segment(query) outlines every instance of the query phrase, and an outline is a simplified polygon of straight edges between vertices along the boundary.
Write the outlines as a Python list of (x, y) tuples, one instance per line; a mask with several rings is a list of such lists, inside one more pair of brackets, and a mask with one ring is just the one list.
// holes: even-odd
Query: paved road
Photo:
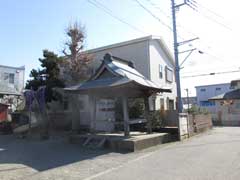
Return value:
[(117, 179), (131, 180), (135, 179), (140, 180), (156, 180), (160, 179), (167, 180), (205, 180), (240, 179), (240, 128), (228, 127), (216, 128), (206, 133), (194, 137), (185, 141), (163, 145), (152, 148), (136, 153), (123, 154), (115, 153), (103, 150), (83, 149), (75, 145), (70, 145), (61, 140), (55, 139), (45, 142), (40, 142), (21, 140), (17, 140), (12, 137), (0, 137), (0, 180), (7, 180), (26, 179), (31, 180), (77, 180), (81, 179), (88, 180), (119, 180)]
[(229, 180), (231, 179), (240, 180), (240, 128), (225, 127), (223, 128), (216, 128), (206, 134), (198, 136), (186, 141), (168, 146), (157, 150), (154, 152), (148, 154), (144, 157), (134, 160), (123, 166), (118, 168), (113, 168), (110, 170), (97, 174), (88, 179), (115, 180), (121, 179), (155, 180), (159, 179), (168, 180), (176, 179), (179, 180), (208, 180), (212, 179), (219, 180), (225, 179)]

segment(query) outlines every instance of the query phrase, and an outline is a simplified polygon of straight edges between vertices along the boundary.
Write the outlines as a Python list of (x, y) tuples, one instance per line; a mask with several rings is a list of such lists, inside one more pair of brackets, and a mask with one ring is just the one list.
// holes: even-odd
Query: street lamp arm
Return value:
[(180, 65), (180, 68), (182, 68), (182, 66), (184, 63), (192, 53), (194, 50), (190, 51), (189, 53), (184, 59)]

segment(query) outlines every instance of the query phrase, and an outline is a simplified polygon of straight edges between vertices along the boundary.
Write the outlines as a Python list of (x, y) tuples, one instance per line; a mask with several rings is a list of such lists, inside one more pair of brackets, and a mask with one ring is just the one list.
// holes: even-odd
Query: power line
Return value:
[(221, 15), (212, 10), (213, 9), (208, 8), (205, 6), (201, 4), (200, 3), (193, 0), (191, 1), (195, 3), (203, 9), (204, 9), (214, 15), (220, 18), (224, 19), (225, 18)]
[[(150, 4), (156, 9), (160, 11), (163, 15), (171, 20), (172, 20), (172, 17), (162, 10), (158, 5), (154, 3), (150, 0), (145, 0), (149, 2), (149, 4)], [(183, 26), (179, 24), (176, 25), (179, 27), (180, 27), (190, 34), (197, 37), (197, 35), (192, 32), (188, 30)]]
[(203, 74), (192, 75), (188, 76), (182, 76), (182, 78), (188, 78), (195, 77), (208, 76), (215, 75), (224, 74), (235, 73), (239, 72), (238, 73), (240, 72), (239, 70), (233, 70), (231, 71), (227, 71), (219, 72), (215, 72)]
[[(155, 8), (157, 9), (168, 18), (171, 19), (171, 17), (165, 12), (156, 4), (154, 3), (150, 0), (145, 0), (147, 1)], [(192, 36), (199, 37), (198, 35), (190, 31), (183, 26), (179, 24), (176, 25), (181, 28), (186, 32), (192, 35)], [(207, 55), (214, 57), (216, 59), (223, 60), (215, 55), (212, 54), (214, 53), (209, 53), (205, 51), (204, 50), (205, 54), (209, 54)], [(197, 4), (201, 6), (203, 6), (198, 3)], [(193, 2), (195, 1), (193, 0), (192, 0)], [(209, 10), (210, 12), (210, 9)]]
[[(128, 26), (134, 30), (143, 34), (147, 34), (147, 33), (143, 31), (131, 24), (115, 15), (111, 10), (101, 3), (96, 0), (89, 0), (87, 1), (96, 7), (103, 11), (109, 15), (122, 23), (123, 23)], [(148, 9), (147, 9), (148, 11), (146, 12), (149, 12), (155, 16), (153, 17), (156, 17), (158, 21), (160, 20), (162, 22), (161, 20)], [(209, 53), (204, 52), (207, 54), (208, 54), (217, 59), (221, 59), (214, 55), (212, 55)], [(139, 0), (134, 0), (139, 4), (139, 7), (141, 3), (141, 5), (143, 4), (138, 1)], [(167, 25), (168, 27), (168, 29), (172, 30), (172, 28), (171, 27)], [(189, 31), (188, 32), (194, 35), (197, 35)], [(156, 6), (156, 4), (153, 3), (151, 4)], [(146, 0), (150, 2), (152, 1), (148, 0)], [(146, 6), (142, 6), (141, 6), (142, 8)], [(160, 8), (157, 9), (161, 10)], [(182, 37), (179, 38), (183, 39)], [(181, 26), (182, 28), (184, 27), (182, 26)]]
[[(208, 73), (214, 71), (222, 70), (223, 71), (227, 69), (229, 70), (230, 69), (236, 68), (236, 66), (226, 66), (228, 67), (225, 66), (223, 67), (216, 68), (218, 67), (210, 68), (202, 70), (199, 69), (194, 71), (182, 72), (182, 74), (192, 74), (196, 73), (201, 74)], [(240, 67), (239, 68), (240, 70)]]
[(168, 18), (171, 19), (171, 16), (169, 15), (161, 9), (158, 5), (154, 3), (150, 0), (145, 0), (149, 2), (149, 4), (150, 4), (155, 8), (158, 10)]
[(137, 1), (137, 4), (147, 12), (154, 18), (160, 22), (160, 23), (166, 27), (171, 31), (173, 30), (169, 25), (164, 22), (158, 17), (147, 8), (138, 0), (134, 0), (136, 3)]
[[(145, 0), (149, 2), (149, 4), (151, 4), (154, 8), (158, 10), (166, 17), (170, 19), (172, 19), (172, 17), (162, 10), (158, 5), (154, 3), (150, 0)], [(183, 26), (179, 24), (176, 25), (181, 28), (185, 31), (194, 36), (198, 37), (199, 36), (194, 33), (188, 30)], [(184, 39), (183, 37), (182, 39)]]
[(122, 19), (112, 13), (112, 11), (101, 3), (95, 0), (88, 0), (86, 1), (98, 8), (106, 13), (117, 20), (126, 25), (130, 27), (136, 31), (142, 33), (142, 34), (146, 34), (147, 33), (143, 31), (133, 25)]
[(196, 12), (208, 20), (209, 20), (229, 30), (233, 30), (231, 28), (224, 23), (221, 22), (217, 20), (212, 17), (207, 15), (204, 13), (203, 13), (197, 9), (198, 7), (198, 3), (194, 0), (187, 0), (187, 5), (190, 7)]

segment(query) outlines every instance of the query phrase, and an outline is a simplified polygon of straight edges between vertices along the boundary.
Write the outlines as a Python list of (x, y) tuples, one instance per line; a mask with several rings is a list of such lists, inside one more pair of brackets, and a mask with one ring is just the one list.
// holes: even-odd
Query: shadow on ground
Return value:
[(70, 144), (62, 138), (55, 139), (51, 139), (46, 141), (40, 141), (24, 139), (19, 139), (11, 135), (5, 136), (0, 136), (0, 164), (22, 164), (30, 167), (38, 171), (43, 171), (54, 168), (77, 162), (88, 159), (93, 159), (98, 156), (110, 153), (110, 150), (101, 149), (97, 149), (84, 147), (84, 148), (79, 145)]

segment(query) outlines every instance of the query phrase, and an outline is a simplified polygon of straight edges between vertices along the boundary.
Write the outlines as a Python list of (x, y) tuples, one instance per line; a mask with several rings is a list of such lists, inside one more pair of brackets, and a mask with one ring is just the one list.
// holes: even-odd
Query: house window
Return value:
[(221, 89), (222, 88), (218, 87), (217, 86), (216, 91), (220, 91)]
[(164, 98), (160, 98), (160, 109), (163, 110), (164, 110)]
[(202, 92), (206, 92), (206, 90), (207, 89), (203, 88), (199, 90)]
[(69, 104), (67, 100), (64, 100), (63, 103), (63, 108), (64, 110), (68, 110), (69, 108)]
[(163, 77), (163, 66), (159, 64), (159, 78), (162, 79)]
[(6, 81), (11, 84), (14, 84), (14, 74), (12, 73), (4, 73), (4, 81)]
[(156, 98), (153, 97), (152, 100), (152, 110), (155, 111), (156, 109)]
[(168, 109), (170, 110), (174, 110), (174, 100), (169, 99), (169, 101), (168, 105), (169, 105)]
[(166, 72), (166, 81), (172, 83), (173, 81), (173, 70), (169, 68), (166, 66), (166, 70), (165, 68)]
[(11, 73), (9, 75), (9, 82), (10, 84), (14, 84), (14, 75), (15, 74)]
[(200, 101), (200, 106), (208, 107), (215, 106), (215, 102), (209, 101)]

